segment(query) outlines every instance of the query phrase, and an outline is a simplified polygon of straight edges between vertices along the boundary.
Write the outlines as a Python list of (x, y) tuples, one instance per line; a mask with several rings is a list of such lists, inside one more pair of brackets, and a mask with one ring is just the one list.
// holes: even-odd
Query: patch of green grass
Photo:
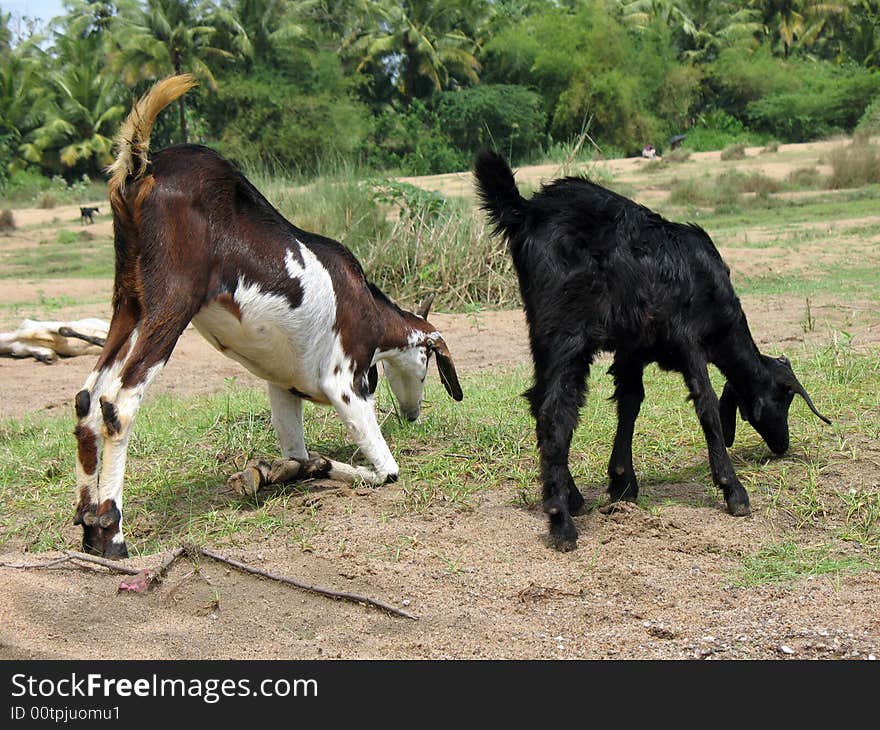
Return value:
[(45, 242), (37, 247), (17, 249), (8, 252), (0, 261), (0, 278), (34, 278), (38, 279), (66, 277), (81, 278), (113, 278), (115, 268), (113, 244), (111, 238), (97, 238), (86, 240), (75, 233), (72, 241), (68, 241), (68, 230), (59, 233), (57, 242)]
[[(225, 488), (226, 478), (253, 456), (275, 458), (278, 450), (264, 391), (238, 388), (232, 380), (225, 392), (208, 397), (148, 399), (139, 413), (130, 447), (125, 491), (126, 531), (131, 550), (151, 553), (184, 541), (212, 543), (270, 535), (307, 551), (324, 528), (320, 511), (308, 506), (309, 484), (273, 489), (252, 499), (239, 499)], [(534, 425), (522, 392), (530, 385), (531, 369), (523, 368), (463, 378), (465, 401), (453, 403), (434, 377), (430, 377), (421, 419), (415, 425), (396, 419), (388, 386), (382, 379), (376, 400), (383, 432), (402, 469), (399, 483), (382, 488), (395, 491), (394, 507), (385, 518), (392, 521), (404, 514), (475, 509), (483, 492), (498, 489), (510, 505), (534, 505), (541, 499)], [(875, 353), (859, 354), (843, 339), (823, 347), (787, 353), (819, 408), (835, 421), (830, 428), (814, 417), (799, 398), (793, 403), (790, 417), (792, 445), (788, 455), (774, 459), (749, 425), (741, 423), (730, 455), (740, 478), (753, 497), (754, 508), (796, 519), (796, 529), (832, 524), (842, 540), (877, 546), (877, 492), (857, 485), (843, 491), (826, 474), (830, 465), (857, 463), (851, 440), (877, 438), (876, 394), (880, 386), (880, 363)], [(0, 546), (11, 545), (37, 551), (70, 547), (75, 451), (72, 416), (0, 421)], [(641, 483), (640, 503), (652, 510), (679, 503), (695, 509), (716, 508), (721, 496), (712, 485), (704, 438), (680, 376), (651, 367), (645, 372), (646, 395), (634, 438), (635, 467)], [(590, 393), (572, 442), (570, 466), (575, 480), (592, 506), (605, 500), (606, 468), (616, 424), (612, 379), (599, 364), (590, 381)], [(305, 438), (310, 449), (341, 461), (362, 459), (332, 409), (306, 405)], [(719, 393), (724, 381), (713, 371), (714, 386)]]
[(830, 545), (811, 547), (802, 547), (792, 541), (787, 541), (766, 547), (754, 554), (742, 558), (742, 564), (733, 580), (736, 585), (747, 587), (753, 587), (775, 583), (787, 583), (815, 576), (829, 575), (833, 576), (852, 575), (862, 572), (880, 570), (880, 561), (874, 556), (842, 553)]
[(822, 270), (815, 270), (799, 274), (780, 274), (776, 273), (754, 277), (738, 277), (734, 282), (738, 294), (763, 295), (788, 295), (809, 296), (821, 293), (833, 294), (845, 291), (848, 297), (855, 299), (866, 299), (877, 300), (880, 296), (880, 282), (876, 265), (865, 267), (851, 267), (840, 264), (833, 264)]

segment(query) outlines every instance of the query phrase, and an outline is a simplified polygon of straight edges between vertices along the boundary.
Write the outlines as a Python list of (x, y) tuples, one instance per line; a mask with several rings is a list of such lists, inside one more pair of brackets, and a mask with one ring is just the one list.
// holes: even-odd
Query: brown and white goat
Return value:
[[(116, 265), (112, 319), (106, 345), (75, 401), (76, 415), (78, 505), (74, 522), (83, 525), (83, 550), (113, 558), (128, 555), (122, 531), (122, 491), (128, 441), (141, 399), (170, 356), (183, 330), (191, 322), (213, 346), (267, 382), (272, 416), (282, 455), (293, 468), (280, 470), (286, 475), (319, 476), (378, 485), (396, 480), (399, 468), (381, 433), (371, 401), (380, 360), (403, 417), (414, 421), (419, 415), (429, 358), (435, 353), (442, 382), (453, 399), (463, 398), (445, 340), (427, 320), (427, 307), (417, 314), (401, 310), (367, 280), (359, 262), (343, 244), (292, 226), (224, 157), (195, 144), (171, 146), (148, 157), (150, 128), (161, 110), (195, 85), (190, 75), (177, 75), (158, 82), (135, 106), (122, 127), (108, 188), (114, 223)], [(371, 467), (353, 466), (309, 455), (303, 440), (302, 399), (334, 407)], [(244, 491), (256, 490), (262, 477), (252, 471)]]

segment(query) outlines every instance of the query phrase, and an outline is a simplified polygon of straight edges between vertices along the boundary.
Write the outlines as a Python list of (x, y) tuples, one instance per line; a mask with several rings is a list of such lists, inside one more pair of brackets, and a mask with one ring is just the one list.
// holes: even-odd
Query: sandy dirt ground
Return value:
[[(121, 659), (543, 658), (742, 659), (868, 658), (880, 656), (880, 573), (810, 578), (792, 583), (746, 588), (732, 580), (741, 557), (779, 540), (792, 526), (790, 516), (768, 508), (765, 497), (753, 491), (753, 516), (739, 520), (726, 515), (722, 503), (707, 504), (708, 485), (686, 481), (642, 486), (663, 500), (663, 508), (647, 509), (628, 505), (614, 513), (597, 510), (575, 519), (581, 535), (578, 551), (562, 554), (547, 547), (545, 515), (516, 501), (514, 488), (481, 491), (471, 510), (459, 511), (437, 503), (420, 514), (399, 514), (400, 484), (373, 490), (326, 484), (291, 500), (291, 509), (320, 509), (323, 526), (307, 552), (265, 536), (218, 546), (220, 552), (266, 570), (341, 591), (356, 592), (391, 603), (419, 617), (412, 621), (361, 605), (328, 599), (241, 573), (208, 559), (176, 561), (161, 584), (146, 594), (117, 593), (121, 577), (102, 570), (0, 568), (0, 659), (110, 658)], [(869, 303), (850, 302), (841, 297), (818, 298), (811, 303), (817, 326), (803, 333), (804, 301), (795, 297), (748, 297), (743, 302), (759, 345), (775, 355), (805, 339), (825, 343), (830, 333), (846, 327), (859, 347), (876, 348), (880, 340), (877, 312)], [(484, 373), (530, 361), (523, 314), (515, 311), (431, 316), (444, 333), (461, 374)], [(73, 426), (72, 400), (95, 361), (81, 356), (49, 365), (0, 358), (0, 418), (69, 412)], [(184, 396), (223, 390), (232, 376), (243, 386), (260, 385), (238, 365), (215, 352), (190, 327), (151, 392)], [(56, 318), (109, 317), (109, 280), (2, 281), (0, 305), (34, 300), (36, 292), (84, 303), (62, 307)], [(878, 444), (866, 444), (862, 461), (844, 463), (822, 478), (876, 483), (880, 453)], [(31, 225), (77, 225), (78, 209), (16, 212)], [(7, 549), (0, 552), (0, 563), (33, 563), (57, 557), (57, 553), (30, 554)], [(828, 536), (824, 527), (799, 529), (802, 545), (821, 544)], [(144, 555), (126, 562), (136, 568), (156, 568), (164, 555)], [(21, 313), (2, 308), (0, 329), (13, 329)], [(587, 499), (598, 499), (606, 485), (597, 482), (581, 485)], [(70, 524), (67, 531), (71, 548), (78, 548), (79, 530)], [(103, 217), (93, 227), (110, 225)]]

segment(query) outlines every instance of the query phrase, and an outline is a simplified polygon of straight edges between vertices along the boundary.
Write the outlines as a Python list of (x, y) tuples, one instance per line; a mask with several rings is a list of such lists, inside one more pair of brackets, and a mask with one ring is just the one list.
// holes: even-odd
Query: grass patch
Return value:
[(17, 249), (8, 252), (3, 256), (0, 268), (0, 278), (33, 278), (37, 279), (70, 277), (77, 278), (112, 278), (114, 274), (114, 253), (112, 240), (108, 238), (93, 238), (91, 234), (85, 231), (78, 233), (63, 230), (58, 233), (57, 242), (44, 241), (37, 247)]
[(841, 553), (830, 545), (814, 547), (803, 547), (790, 540), (782, 543), (766, 547), (753, 555), (744, 557), (740, 568), (733, 581), (737, 585), (744, 587), (754, 587), (776, 583), (787, 583), (815, 576), (827, 576), (838, 577), (868, 571), (880, 570), (880, 561), (875, 557)]
[[(237, 388), (232, 381), (225, 392), (208, 397), (148, 399), (140, 413), (130, 447), (125, 494), (127, 536), (131, 550), (153, 553), (185, 540), (214, 544), (269, 535), (307, 550), (324, 527), (321, 514), (303, 498), (311, 488), (306, 484), (259, 494), (257, 500), (237, 498), (225, 489), (225, 479), (253, 456), (275, 457), (279, 455), (264, 391)], [(384, 434), (401, 467), (401, 480), (393, 487), (395, 508), (388, 518), (429, 511), (473, 509), (487, 490), (501, 490), (508, 505), (535, 505), (540, 494), (534, 426), (522, 393), (531, 382), (530, 367), (463, 379), (465, 401), (451, 402), (434, 376), (429, 381), (422, 417), (416, 425), (397, 421), (387, 384), (382, 380), (376, 397)], [(796, 518), (797, 529), (823, 524), (835, 525), (841, 539), (870, 548), (876, 541), (878, 506), (875, 490), (854, 484), (844, 491), (826, 474), (831, 464), (855, 464), (860, 455), (849, 446), (852, 438), (877, 439), (876, 393), (880, 387), (880, 364), (875, 354), (855, 354), (843, 340), (821, 349), (787, 353), (819, 408), (835, 421), (833, 427), (824, 426), (798, 398), (791, 409), (792, 446), (788, 456), (773, 459), (755, 432), (742, 424), (730, 453), (740, 478), (752, 496), (755, 508)], [(36, 551), (71, 547), (75, 449), (71, 416), (0, 421), (0, 545)], [(641, 503), (650, 507), (676, 503), (695, 508), (718, 508), (721, 497), (712, 485), (703, 435), (679, 375), (650, 367), (645, 374), (646, 397), (634, 439), (635, 464), (642, 486)], [(597, 366), (572, 444), (571, 471), (591, 504), (605, 500), (606, 468), (616, 424), (612, 379)], [(360, 459), (333, 410), (306, 405), (306, 444), (313, 450), (341, 461)], [(719, 393), (724, 381), (713, 371), (714, 385)]]

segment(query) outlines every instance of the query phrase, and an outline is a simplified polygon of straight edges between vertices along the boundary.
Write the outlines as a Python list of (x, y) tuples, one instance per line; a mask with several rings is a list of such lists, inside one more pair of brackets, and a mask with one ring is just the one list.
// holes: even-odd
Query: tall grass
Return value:
[(298, 227), (339, 240), (353, 251), (374, 283), (402, 306), (411, 306), (429, 293), (436, 293), (440, 307), (461, 310), (475, 306), (504, 307), (518, 305), (519, 297), (517, 281), (504, 242), (490, 234), (481, 211), (475, 209), (472, 202), (425, 191), (410, 185), (380, 178), (360, 179), (357, 173), (343, 165), (305, 186), (257, 175), (251, 179), (280, 211)]
[(856, 137), (850, 145), (839, 147), (830, 152), (830, 162), (832, 170), (828, 186), (834, 189), (860, 187), (866, 185), (880, 183), (880, 146), (870, 142), (866, 137)]

